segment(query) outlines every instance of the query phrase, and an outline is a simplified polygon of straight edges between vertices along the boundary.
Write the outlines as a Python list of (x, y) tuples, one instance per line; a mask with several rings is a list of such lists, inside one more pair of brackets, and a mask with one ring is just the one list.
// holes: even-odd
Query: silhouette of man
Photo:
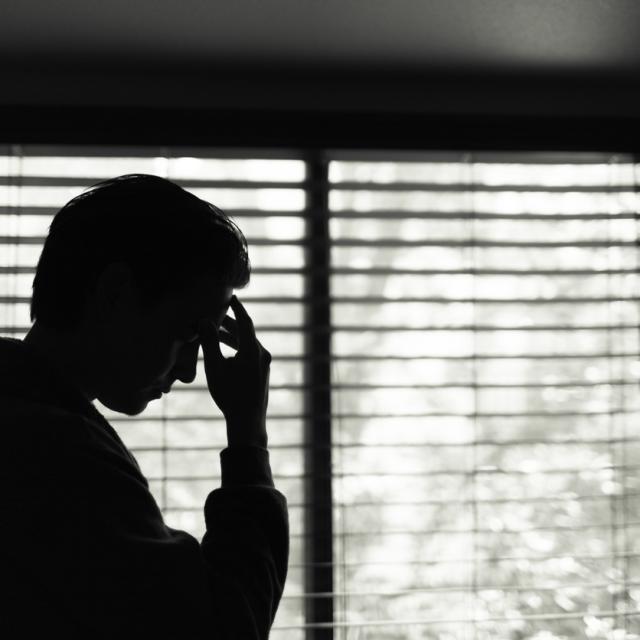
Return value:
[[(256, 337), (251, 319), (232, 291), (247, 284), (250, 272), (246, 241), (239, 229), (217, 208), (164, 179), (145, 175), (129, 175), (102, 182), (70, 201), (54, 217), (35, 274), (31, 304), (32, 327), (23, 341), (0, 337), (0, 422), (3, 440), (0, 485), (3, 519), (0, 536), (0, 638), (30, 638), (249, 640), (267, 638), (284, 588), (288, 557), (287, 500), (274, 488), (267, 449), (266, 415), (270, 356)], [(194, 379), (201, 345), (209, 394), (225, 416), (228, 446), (220, 453), (221, 487), (212, 490), (203, 506), (207, 530), (201, 543), (188, 533), (167, 527), (133, 455), (92, 403), (96, 398), (111, 410), (136, 416), (178, 380), (190, 384)], [(220, 341), (237, 350), (227, 359), (220, 351)], [(225, 315), (230, 305), (236, 318)]]

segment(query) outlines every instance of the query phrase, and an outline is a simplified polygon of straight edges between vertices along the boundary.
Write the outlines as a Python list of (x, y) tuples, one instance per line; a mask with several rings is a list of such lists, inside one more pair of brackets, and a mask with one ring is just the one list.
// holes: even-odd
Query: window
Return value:
[[(29, 328), (29, 298), (34, 269), (51, 217), (63, 203), (99, 179), (133, 171), (165, 175), (227, 211), (248, 236), (255, 276), (241, 296), (253, 317), (261, 339), (273, 355), (269, 417), (270, 446), (276, 482), (290, 503), (292, 546), (288, 583), (272, 634), (274, 640), (489, 638), (640, 638), (640, 435), (637, 431), (640, 395), (638, 223), (637, 166), (631, 158), (607, 154), (326, 152), (314, 154), (152, 147), (136, 149), (25, 146), (0, 149), (0, 334), (22, 337)], [(174, 392), (133, 419), (98, 406), (136, 455), (169, 524), (202, 536), (204, 497), (218, 481), (217, 451), (224, 446), (224, 428), (201, 371), (193, 385), (176, 385)]]

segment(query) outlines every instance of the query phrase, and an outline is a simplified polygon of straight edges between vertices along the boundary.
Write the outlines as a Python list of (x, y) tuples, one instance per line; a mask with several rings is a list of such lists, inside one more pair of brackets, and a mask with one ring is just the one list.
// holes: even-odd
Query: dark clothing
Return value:
[(189, 534), (167, 527), (134, 457), (99, 411), (55, 366), (20, 340), (0, 338), (0, 507), (3, 511), (0, 532), (0, 639), (60, 638), (70, 639), (250, 640), (267, 638), (284, 587), (288, 556), (288, 523), (285, 497), (274, 488), (267, 451), (251, 447), (225, 450), (221, 452), (222, 486), (210, 493), (203, 508), (207, 530), (201, 543)]

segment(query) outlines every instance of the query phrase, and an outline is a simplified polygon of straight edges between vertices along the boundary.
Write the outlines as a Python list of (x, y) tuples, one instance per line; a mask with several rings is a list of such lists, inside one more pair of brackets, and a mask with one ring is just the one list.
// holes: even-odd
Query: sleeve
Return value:
[(40, 445), (35, 464), (33, 447), (23, 456), (31, 455), (22, 483), (20, 499), (13, 502), (18, 513), (8, 515), (17, 525), (10, 531), (10, 543), (25, 555), (21, 569), (39, 586), (32, 591), (56, 604), (60, 617), (86, 630), (86, 637), (146, 640), (266, 640), (284, 587), (287, 570), (289, 540), (286, 498), (273, 487), (267, 450), (227, 449), (221, 453), (222, 487), (211, 492), (204, 505), (206, 532), (201, 543), (188, 533), (167, 527), (142, 475), (122, 452), (89, 438), (72, 439), (67, 424), (64, 441)]
[(267, 638), (280, 600), (286, 578), (289, 541), (286, 502), (285, 497), (274, 489), (267, 450), (253, 447), (229, 448), (221, 452), (222, 486), (209, 495), (205, 505), (205, 514), (207, 529), (201, 546), (208, 562), (225, 580), (217, 582), (225, 585), (224, 593), (218, 593), (217, 600), (229, 611), (235, 608), (238, 614), (225, 618), (233, 627), (225, 630), (228, 638)]

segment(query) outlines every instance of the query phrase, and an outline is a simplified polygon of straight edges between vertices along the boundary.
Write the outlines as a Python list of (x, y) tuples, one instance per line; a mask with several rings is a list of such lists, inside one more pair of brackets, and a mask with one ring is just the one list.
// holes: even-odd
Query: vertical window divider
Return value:
[[(609, 507), (611, 526), (609, 541), (611, 548), (612, 580), (619, 584), (623, 573), (620, 569), (620, 565), (624, 560), (619, 553), (618, 536), (618, 504), (616, 494), (616, 486), (620, 474), (624, 477), (624, 469), (620, 473), (618, 455), (619, 447), (615, 443), (618, 436), (615, 415), (622, 407), (614, 408), (615, 399), (612, 393), (608, 399), (607, 432), (607, 451), (610, 458), (612, 490), (609, 499)], [(606, 332), (607, 368), (608, 381), (612, 383), (617, 374), (611, 355), (615, 349), (615, 340), (619, 338), (615, 325), (613, 309), (613, 301), (608, 301), (607, 306), (607, 328)], [(615, 267), (610, 254), (607, 255), (607, 274), (606, 278), (607, 290), (612, 296), (614, 289), (613, 284), (615, 280), (611, 272)], [(617, 611), (620, 593), (614, 588), (611, 593), (611, 611)], [(610, 157), (608, 163), (609, 187), (614, 183), (612, 176), (614, 158)], [(606, 223), (607, 229), (607, 239), (611, 242), (613, 238), (611, 219), (609, 218)], [(627, 623), (616, 615), (615, 622), (615, 628)], [(612, 215), (612, 208), (609, 203), (607, 214)]]
[(473, 628), (471, 636), (473, 640), (477, 640), (478, 632), (476, 620), (478, 613), (479, 585), (478, 541), (480, 526), (478, 479), (478, 441), (480, 437), (478, 426), (479, 416), (478, 352), (477, 317), (477, 228), (476, 203), (475, 199), (476, 179), (474, 168), (475, 159), (473, 153), (469, 152), (464, 155), (464, 165), (466, 169), (466, 178), (469, 200), (470, 247), (469, 245), (471, 284), (472, 314), (472, 349), (471, 362), (473, 406), (472, 416), (473, 424), (473, 443), (471, 448), (472, 462), (471, 476), (472, 512), (473, 525), (472, 530), (472, 543), (473, 555), (471, 573), (471, 596), (472, 606), (471, 617)]
[(305, 311), (305, 351), (307, 358), (305, 369), (305, 458), (304, 517), (305, 533), (305, 592), (310, 596), (305, 600), (306, 640), (333, 640), (333, 527), (331, 403), (331, 339), (329, 196), (328, 158), (322, 151), (313, 151), (306, 154), (307, 170), (306, 192), (307, 198), (306, 245), (305, 244), (307, 270), (305, 282), (305, 296), (307, 300)]
[[(622, 513), (623, 563), (624, 625), (625, 635), (629, 630), (629, 615), (632, 611), (634, 604), (631, 597), (631, 591), (634, 579), (631, 574), (630, 559), (632, 552), (628, 529), (628, 517), (631, 510), (627, 479), (627, 468), (629, 464), (627, 448), (627, 441), (632, 438), (634, 434), (629, 434), (628, 423), (626, 414), (627, 408), (627, 390), (621, 384), (621, 391), (623, 395), (622, 412), (621, 416), (623, 427), (621, 437), (623, 442), (622, 449), (622, 462), (623, 470), (621, 486), (622, 490), (622, 502), (621, 509)], [(635, 267), (636, 273), (640, 273), (640, 209), (634, 208), (634, 227), (636, 244), (635, 253)], [(631, 156), (632, 162), (632, 181), (634, 194), (638, 195), (640, 191), (640, 185), (638, 169), (640, 168), (640, 153), (635, 153)], [(640, 346), (640, 324), (636, 327), (637, 335), (636, 345)], [(638, 393), (638, 385), (636, 384), (631, 393)], [(635, 294), (640, 297), (640, 292), (636, 288)], [(625, 377), (621, 373), (621, 380)], [(624, 322), (620, 318), (620, 323)]]

